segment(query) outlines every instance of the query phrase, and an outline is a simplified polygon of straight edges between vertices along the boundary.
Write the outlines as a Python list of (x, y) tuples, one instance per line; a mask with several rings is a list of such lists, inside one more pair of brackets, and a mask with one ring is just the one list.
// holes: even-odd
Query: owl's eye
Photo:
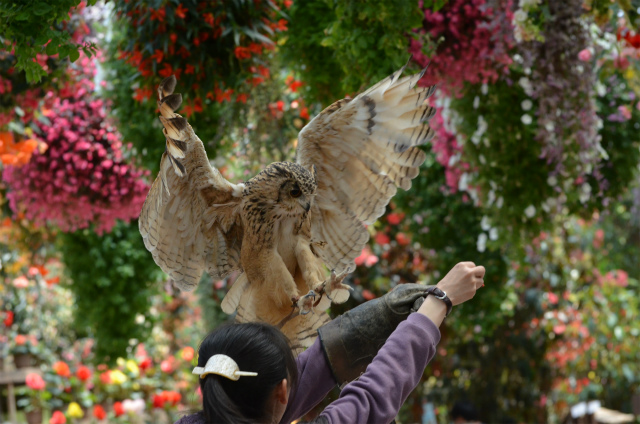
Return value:
[(290, 195), (294, 198), (296, 198), (300, 197), (302, 193), (300, 189), (296, 187), (290, 191)]

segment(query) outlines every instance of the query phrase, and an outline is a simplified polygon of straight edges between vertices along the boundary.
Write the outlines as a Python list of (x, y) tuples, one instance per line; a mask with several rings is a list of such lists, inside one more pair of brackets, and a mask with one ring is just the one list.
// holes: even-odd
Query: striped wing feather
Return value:
[(435, 111), (425, 100), (433, 94), (435, 87), (417, 87), (417, 83), (425, 72), (400, 78), (404, 67), (351, 100), (343, 99), (328, 107), (311, 121), (300, 133), (297, 155), (297, 162), (306, 167), (316, 165), (318, 189), (312, 212), (312, 236), (315, 241), (326, 241), (325, 247), (316, 249), (327, 266), (339, 272), (355, 269), (354, 259), (359, 256), (369, 237), (365, 224), (371, 224), (384, 214), (387, 205), (399, 187), (407, 191), (411, 186), (411, 180), (417, 176), (426, 156), (418, 147), (432, 139), (434, 132), (428, 124)]
[(167, 148), (162, 157), (159, 174), (152, 186), (144, 204), (139, 220), (139, 228), (146, 247), (162, 270), (168, 274), (181, 290), (191, 290), (196, 287), (205, 269), (215, 278), (221, 278), (239, 268), (240, 249), (243, 233), (239, 212), (243, 185), (230, 184), (209, 162), (203, 144), (186, 120), (174, 112), (181, 104), (181, 95), (172, 93), (176, 84), (175, 77), (170, 77), (163, 81), (158, 89), (160, 118), (163, 125)]

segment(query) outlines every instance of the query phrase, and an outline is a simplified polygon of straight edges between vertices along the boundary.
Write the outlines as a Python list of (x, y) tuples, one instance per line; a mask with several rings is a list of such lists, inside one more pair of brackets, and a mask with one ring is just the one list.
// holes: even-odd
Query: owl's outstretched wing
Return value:
[(425, 143), (433, 137), (434, 132), (427, 123), (436, 111), (424, 101), (434, 93), (435, 87), (416, 87), (424, 72), (411, 76), (401, 77), (404, 67), (398, 71), (352, 99), (343, 99), (328, 107), (312, 120), (299, 134), (297, 156), (297, 162), (308, 168), (316, 166), (318, 187), (312, 212), (312, 239), (325, 242), (326, 246), (315, 249), (327, 266), (339, 272), (355, 269), (354, 259), (359, 256), (369, 236), (364, 224), (371, 224), (384, 213), (387, 205), (399, 187), (406, 190), (410, 188), (412, 179), (417, 176), (426, 156), (417, 146)]
[(162, 270), (168, 274), (182, 291), (196, 288), (204, 269), (215, 278), (221, 278), (236, 269), (240, 269), (240, 251), (243, 233), (240, 215), (243, 184), (236, 185), (229, 182), (209, 163), (203, 144), (186, 120), (174, 112), (182, 102), (181, 94), (172, 94), (176, 84), (175, 76), (164, 80), (158, 88), (159, 96), (158, 106), (161, 114), (160, 119), (164, 127), (163, 131), (166, 138), (166, 150), (162, 157), (159, 174), (152, 186), (144, 204), (139, 220), (139, 228), (146, 247)]

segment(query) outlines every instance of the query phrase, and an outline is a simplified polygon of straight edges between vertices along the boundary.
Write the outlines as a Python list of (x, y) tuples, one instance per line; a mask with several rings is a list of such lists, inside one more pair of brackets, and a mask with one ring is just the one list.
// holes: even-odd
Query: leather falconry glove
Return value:
[(357, 378), (365, 371), (387, 339), (399, 324), (408, 317), (410, 313), (417, 311), (424, 301), (428, 289), (434, 286), (428, 286), (417, 284), (402, 284), (397, 286), (390, 292), (381, 297), (362, 304), (355, 308), (350, 310), (318, 329), (319, 336), (323, 350), (328, 361), (334, 377), (340, 387)]

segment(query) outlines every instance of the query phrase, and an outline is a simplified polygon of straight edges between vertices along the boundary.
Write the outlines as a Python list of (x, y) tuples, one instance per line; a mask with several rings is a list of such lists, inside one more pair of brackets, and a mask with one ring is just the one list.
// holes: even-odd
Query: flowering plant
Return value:
[(276, 34), (287, 29), (286, 14), (282, 11), (280, 2), (206, 2), (187, 1), (171, 3), (141, 0), (116, 3), (115, 9), (117, 16), (126, 22), (127, 33), (120, 47), (120, 57), (139, 70), (139, 86), (135, 93), (135, 99), (142, 101), (151, 97), (159, 80), (150, 77), (157, 76), (161, 78), (175, 75), (187, 89), (182, 92), (187, 96), (185, 110), (188, 116), (194, 112), (202, 112), (207, 99), (217, 102), (246, 102), (250, 87), (260, 84), (269, 76), (269, 71), (264, 65), (264, 53), (275, 48), (274, 38)]
[(81, 67), (76, 70), (78, 80), (57, 94), (49, 92), (49, 108), (43, 111), (44, 117), (36, 123), (37, 130), (47, 147), (46, 151), (35, 154), (33, 160), (19, 168), (9, 166), (3, 173), (3, 179), (12, 188), (8, 195), (12, 209), (17, 212), (21, 211), (30, 219), (41, 225), (48, 221), (55, 222), (64, 232), (86, 227), (95, 221), (97, 232), (109, 231), (118, 219), (128, 220), (138, 215), (149, 185), (142, 179), (144, 171), (138, 170), (126, 161), (120, 136), (108, 121), (104, 102), (91, 96), (94, 86), (88, 78), (95, 74), (95, 64), (85, 56), (78, 61)]
[(37, 373), (30, 373), (26, 375), (26, 385), (18, 388), (17, 390), (17, 394), (25, 397), (18, 400), (17, 405), (23, 408), (27, 411), (49, 409), (52, 396), (51, 392), (47, 390), (47, 384), (41, 375)]

